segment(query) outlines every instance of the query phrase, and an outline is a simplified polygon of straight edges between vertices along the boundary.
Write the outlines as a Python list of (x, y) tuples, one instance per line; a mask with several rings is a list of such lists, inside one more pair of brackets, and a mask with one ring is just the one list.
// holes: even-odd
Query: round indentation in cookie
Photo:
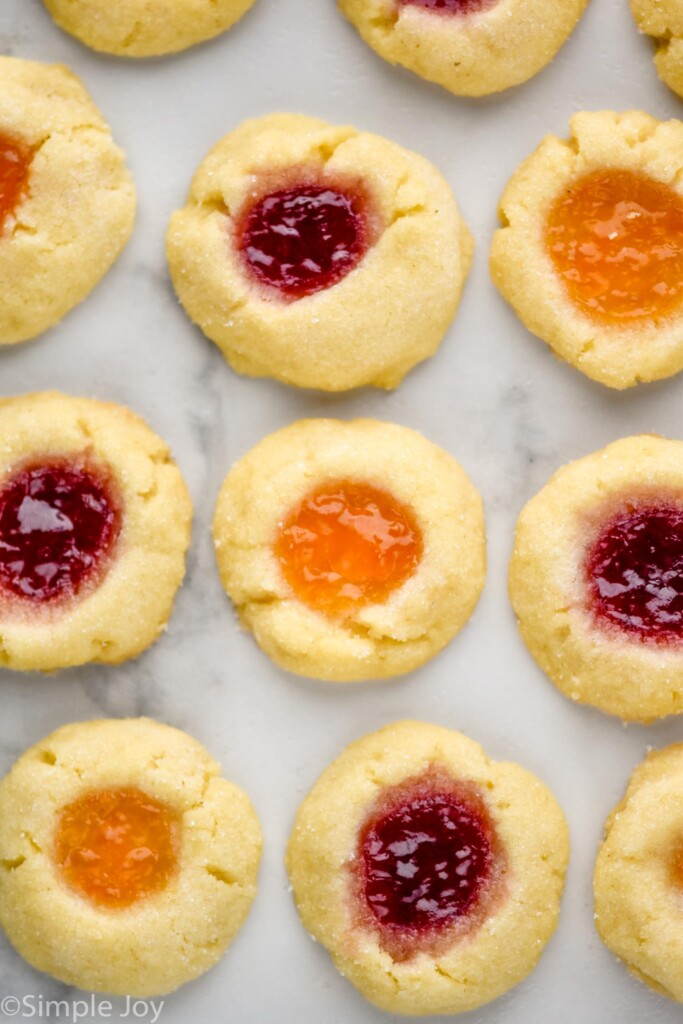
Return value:
[(121, 529), (121, 512), (113, 480), (105, 471), (80, 459), (73, 461), (66, 458), (33, 459), (12, 475), (0, 489), (0, 590), (13, 597), (43, 603), (75, 596), (103, 570)]
[(180, 823), (177, 815), (173, 810), (136, 788), (118, 788), (91, 792), (65, 807), (60, 813), (55, 842), (55, 860), (62, 875), (70, 886), (97, 905), (113, 908), (126, 908), (146, 896), (164, 889), (176, 870)]
[(341, 617), (369, 603), (382, 603), (411, 576), (420, 562), (423, 546), (421, 530), (412, 511), (388, 492), (363, 481), (330, 481), (314, 490), (292, 511), (280, 530), (275, 549), (286, 580), (297, 596), (308, 605), (333, 617)]
[(213, 148), (196, 172), (185, 207), (172, 215), (167, 235), (167, 254), (174, 287), (188, 315), (221, 349), (238, 373), (271, 377), (299, 387), (339, 391), (366, 385), (393, 388), (415, 364), (434, 353), (455, 313), (471, 260), (472, 241), (446, 180), (424, 159), (378, 136), (299, 115), (277, 114), (244, 123)]
[(108, 126), (79, 79), (65, 65), (51, 65), (0, 55), (0, 91), (3, 101), (0, 113), (0, 346), (30, 340), (55, 325), (72, 309), (85, 299), (113, 264), (131, 235), (135, 214), (135, 189), (121, 150), (115, 144)]
[(546, 243), (554, 264), (574, 302), (590, 315), (611, 322), (635, 321), (648, 318), (661, 319), (681, 304), (683, 291), (683, 200), (667, 186), (646, 175), (623, 169), (605, 169), (588, 174), (562, 193), (551, 209), (546, 228)]
[(32, 156), (31, 149), (0, 131), (0, 231), (8, 217), (13, 215), (27, 188)]
[(500, 878), (502, 858), (493, 825), (480, 792), (473, 783), (454, 780), (445, 772), (433, 768), (428, 772), (394, 787), (381, 795), (361, 830), (356, 857), (359, 897), (380, 931), (382, 945), (396, 961), (401, 961), (427, 949), (433, 952), (441, 940), (452, 941), (454, 935), (469, 931), (481, 918), (485, 892), (490, 895), (494, 876)]
[(442, 15), (451, 15), (462, 16), (487, 10), (493, 7), (500, 0), (398, 0), (398, 6), (413, 6)]
[(289, 300), (299, 299), (335, 285), (359, 263), (368, 247), (369, 233), (365, 209), (367, 200), (357, 191), (320, 182), (297, 184), (268, 193), (250, 206), (241, 218), (236, 232), (239, 248), (249, 272), (260, 282)]
[(243, 924), (255, 895), (262, 840), (258, 819), (246, 794), (221, 776), (220, 767), (197, 741), (180, 731), (146, 718), (78, 722), (63, 726), (26, 751), (0, 783), (0, 925), (16, 949), (32, 966), (66, 984), (88, 991), (143, 998), (166, 994), (203, 974), (219, 960)]
[(683, 503), (635, 503), (613, 517), (602, 529), (588, 553), (585, 567), (590, 595), (590, 604), (598, 621), (621, 629), (645, 641), (658, 642), (675, 642), (683, 639)]
[(299, 809), (289, 841), (286, 864), (300, 917), (312, 936), (329, 950), (338, 969), (374, 1004), (387, 1012), (418, 1016), (449, 1015), (472, 1010), (500, 996), (531, 972), (555, 928), (568, 855), (568, 834), (563, 815), (549, 790), (529, 772), (511, 762), (495, 763), (473, 740), (443, 727), (411, 721), (396, 723), (352, 743), (323, 773)]

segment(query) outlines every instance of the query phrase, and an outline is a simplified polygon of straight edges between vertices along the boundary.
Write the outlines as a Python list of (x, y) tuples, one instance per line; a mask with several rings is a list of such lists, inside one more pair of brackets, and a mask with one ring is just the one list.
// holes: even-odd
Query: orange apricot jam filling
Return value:
[(162, 890), (176, 871), (180, 823), (174, 811), (135, 787), (93, 791), (65, 807), (61, 812), (56, 830), (55, 851), (56, 863), (69, 886), (98, 906), (117, 909), (129, 907), (144, 897)]
[(13, 215), (15, 210), (26, 191), (32, 157), (32, 153), (27, 147), (0, 132), (0, 230), (7, 218)]
[(659, 320), (669, 315), (683, 302), (683, 199), (669, 187), (643, 174), (617, 169), (605, 169), (591, 173), (575, 182), (555, 201), (546, 224), (546, 245), (556, 269), (574, 303), (593, 318), (611, 324), (622, 325), (647, 319)]
[(308, 494), (289, 515), (280, 529), (275, 546), (275, 552), (287, 582), (297, 597), (310, 607), (334, 618), (345, 618), (364, 605), (384, 603), (414, 572), (423, 554), (422, 532), (412, 511), (389, 493), (364, 482), (342, 480), (330, 482)]

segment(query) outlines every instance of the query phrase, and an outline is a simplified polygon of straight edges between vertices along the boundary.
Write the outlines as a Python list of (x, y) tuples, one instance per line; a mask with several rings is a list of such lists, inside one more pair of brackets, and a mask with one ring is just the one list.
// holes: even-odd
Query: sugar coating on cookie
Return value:
[(339, 0), (339, 7), (369, 45), (385, 60), (402, 66), (458, 95), (479, 96), (498, 92), (527, 81), (549, 64), (574, 29), (589, 0)]
[(91, 662), (117, 663), (139, 654), (163, 633), (184, 574), (192, 511), (188, 491), (165, 443), (128, 409), (114, 404), (45, 392), (0, 401), (0, 567), (0, 664), (5, 668), (49, 670)]
[(10, 344), (30, 339), (51, 327), (89, 294), (115, 261), (132, 233), (135, 211), (135, 190), (121, 150), (115, 145), (107, 124), (77, 77), (62, 65), (49, 65), (8, 57), (0, 57), (0, 344)]
[(626, 438), (560, 469), (543, 489), (525, 506), (518, 521), (509, 579), (510, 594), (522, 637), (539, 665), (566, 696), (628, 720), (645, 721), (683, 712), (683, 442), (651, 436)]
[(221, 34), (233, 26), (251, 7), (256, 0), (118, 0), (113, 4), (105, 0), (43, 0), (58, 26), (94, 50), (124, 57), (151, 57), (180, 51)]
[(683, 8), (678, 0), (630, 0), (632, 12), (640, 31), (651, 37), (656, 45), (655, 64), (660, 78), (680, 96), (683, 96)]
[(412, 430), (371, 420), (310, 420), (298, 422), (267, 437), (233, 467), (220, 490), (214, 521), (214, 541), (222, 581), (243, 622), (266, 653), (280, 666), (301, 675), (341, 682), (390, 677), (413, 670), (438, 653), (465, 625), (477, 602), (485, 577), (485, 536), (481, 497), (454, 458)]
[(293, 385), (338, 391), (364, 385), (394, 388), (414, 365), (435, 353), (457, 309), (472, 257), (473, 242), (447, 182), (427, 160), (377, 136), (300, 115), (279, 114), (244, 123), (214, 147), (195, 174), (186, 207), (172, 215), (167, 236), (167, 254), (174, 287), (188, 315), (220, 349), (237, 372), (253, 376), (268, 376)]
[(500, 996), (530, 973), (555, 929), (568, 857), (568, 832), (564, 816), (551, 792), (536, 777), (516, 764), (491, 762), (480, 746), (460, 733), (434, 725), (410, 721), (393, 724), (352, 744), (326, 769), (300, 807), (289, 840), (287, 864), (295, 899), (303, 924), (330, 953), (338, 969), (374, 1004), (389, 1012), (413, 1015), (452, 1014), (474, 1009)]
[(649, 754), (634, 771), (623, 799), (606, 822), (604, 839), (597, 858), (594, 877), (595, 923), (602, 940), (626, 965), (632, 974), (658, 992), (683, 1003), (683, 940), (680, 927), (681, 907), (683, 900), (683, 745), (676, 744)]
[(220, 767), (197, 741), (177, 729), (143, 719), (91, 721), (64, 726), (24, 753), (0, 784), (0, 921), (14, 947), (31, 965), (67, 984), (91, 991), (140, 996), (162, 995), (201, 975), (218, 961), (244, 922), (254, 897), (262, 842), (260, 826), (247, 795), (220, 775)]
[(512, 176), (500, 203), (501, 228), (494, 234), (490, 267), (494, 282), (528, 329), (546, 342), (556, 354), (590, 377), (617, 389), (674, 375), (683, 368), (683, 190), (680, 181), (683, 164), (683, 124), (679, 121), (660, 122), (646, 114), (632, 111), (621, 115), (612, 112), (580, 113), (571, 118), (571, 139), (548, 136)]

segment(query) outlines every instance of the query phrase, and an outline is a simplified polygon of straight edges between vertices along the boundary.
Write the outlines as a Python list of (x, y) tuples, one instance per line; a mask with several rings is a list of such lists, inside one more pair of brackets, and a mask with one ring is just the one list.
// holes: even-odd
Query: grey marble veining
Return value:
[[(192, 490), (197, 515), (188, 574), (166, 636), (140, 660), (115, 668), (84, 668), (47, 679), (3, 673), (0, 683), (0, 771), (6, 771), (22, 750), (62, 723), (105, 715), (151, 715), (192, 732), (221, 760), (226, 774), (250, 791), (267, 834), (260, 892), (250, 919), (230, 952), (211, 973), (165, 1000), (163, 1024), (201, 1020), (211, 1024), (368, 1024), (388, 1019), (363, 1001), (302, 931), (288, 892), (281, 856), (296, 805), (325, 765), (355, 736), (399, 717), (412, 716), (459, 727), (481, 741), (492, 756), (520, 761), (551, 784), (571, 821), (573, 854), (560, 928), (533, 977), (502, 1000), (462, 1019), (470, 1024), (674, 1022), (681, 1011), (633, 982), (601, 945), (592, 927), (591, 875), (602, 822), (646, 748), (681, 738), (679, 722), (631, 728), (565, 701), (535, 668), (519, 640), (506, 596), (506, 569), (515, 518), (521, 506), (560, 464), (630, 433), (652, 431), (683, 438), (683, 377), (622, 394), (611, 393), (561, 364), (523, 330), (487, 279), (487, 251), (500, 194), (508, 176), (547, 131), (563, 133), (574, 110), (636, 106), (662, 117), (681, 115), (681, 103), (656, 81), (649, 44), (634, 31), (625, 0), (594, 0), (578, 31), (548, 71), (512, 93), (480, 102), (459, 101), (374, 57), (335, 11), (333, 0), (262, 0), (235, 30), (210, 44), (165, 60), (129, 63), (97, 56), (56, 30), (39, 0), (0, 0), (0, 51), (23, 57), (68, 63), (87, 83), (128, 155), (139, 190), (139, 219), (132, 242), (100, 288), (57, 328), (31, 343), (0, 352), (0, 394), (52, 388), (121, 401), (141, 414), (169, 441)], [(477, 241), (477, 255), (461, 310), (439, 353), (390, 394), (367, 391), (329, 397), (235, 377), (212, 346), (189, 324), (172, 293), (164, 263), (163, 236), (169, 213), (184, 197), (192, 172), (210, 145), (244, 118), (277, 110), (299, 110), (385, 134), (431, 158), (449, 178)], [(265, 434), (302, 416), (363, 414), (418, 428), (460, 459), (486, 497), (490, 563), (487, 588), (470, 626), (440, 657), (412, 676), (392, 683), (344, 688), (298, 680), (275, 669), (237, 626), (217, 579), (209, 531), (215, 496), (229, 465)], [(78, 998), (77, 994), (30, 970), (2, 939), (0, 943), (0, 995)]]

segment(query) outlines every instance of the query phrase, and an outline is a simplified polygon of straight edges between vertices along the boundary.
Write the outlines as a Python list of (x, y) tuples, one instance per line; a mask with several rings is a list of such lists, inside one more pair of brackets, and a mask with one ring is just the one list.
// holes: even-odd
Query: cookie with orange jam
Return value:
[(388, 1012), (412, 1015), (457, 1014), (486, 1004), (519, 983), (532, 971), (556, 927), (569, 852), (568, 831), (564, 816), (550, 790), (532, 774), (516, 764), (492, 762), (477, 743), (458, 732), (425, 723), (407, 721), (391, 725), (350, 745), (323, 773), (299, 809), (288, 846), (287, 864), (297, 906), (304, 926), (329, 951), (337, 968), (374, 1004)]
[(683, 937), (680, 926), (681, 908), (683, 900), (683, 744), (674, 744), (662, 750), (651, 752), (634, 771), (623, 799), (609, 817), (595, 867), (594, 886), (596, 927), (606, 946), (623, 961), (632, 974), (658, 992), (683, 1003)]
[(645, 113), (579, 113), (572, 118), (570, 140), (548, 136), (513, 176), (502, 198), (500, 212), (503, 227), (495, 233), (490, 261), (493, 280), (529, 330), (547, 342), (555, 353), (593, 379), (619, 389), (673, 375), (683, 368), (683, 124), (679, 121), (659, 122)]
[(90, 662), (117, 663), (139, 654), (163, 633), (184, 574), (192, 511), (188, 491), (165, 443), (140, 419), (122, 406), (47, 392), (0, 400), (0, 666), (13, 669), (46, 671)]
[(65, 67), (0, 56), (0, 344), (10, 344), (30, 339), (51, 327), (89, 294), (115, 261), (131, 235), (135, 212), (135, 190), (121, 150), (116, 146), (106, 123), (78, 78)]
[(94, 50), (123, 57), (151, 57), (180, 51), (214, 37), (228, 30), (248, 11), (256, 0), (153, 0), (118, 0), (113, 4), (105, 0), (43, 0), (58, 26)]
[(172, 216), (167, 235), (167, 253), (174, 287), (188, 315), (220, 349), (237, 373), (269, 377), (297, 386), (339, 391), (363, 385), (394, 388), (414, 365), (434, 354), (454, 317), (471, 261), (473, 244), (448, 184), (428, 161), (383, 138), (301, 115), (279, 114), (244, 123), (214, 147), (195, 174), (186, 207)]
[(604, 449), (563, 467), (523, 510), (518, 521), (510, 572), (510, 594), (523, 638), (534, 658), (559, 689), (573, 700), (592, 705), (626, 720), (645, 721), (683, 712), (683, 442), (640, 435), (618, 441)]
[(482, 499), (453, 457), (410, 429), (371, 420), (347, 422), (321, 419), (298, 422), (267, 437), (233, 467), (220, 491), (214, 522), (216, 552), (222, 581), (242, 620), (262, 648), (278, 665), (301, 675), (341, 682), (390, 677), (413, 670), (438, 653), (463, 627), (475, 607), (485, 579), (485, 541)]
[(0, 921), (14, 947), (32, 966), (80, 989), (145, 997), (164, 994), (201, 975), (218, 961), (244, 922), (254, 897), (262, 842), (260, 827), (251, 803), (243, 791), (220, 776), (220, 767), (196, 740), (176, 729), (145, 718), (83, 722), (64, 726), (24, 753), (0, 784)]
[(398, 64), (457, 95), (480, 96), (498, 92), (527, 81), (549, 64), (573, 31), (589, 0), (432, 0), (339, 0), (340, 9), (357, 29), (365, 42), (382, 58), (393, 64)]
[(656, 46), (655, 63), (660, 78), (679, 95), (683, 97), (683, 8), (678, 0), (630, 0), (632, 12), (640, 31), (651, 37)]

